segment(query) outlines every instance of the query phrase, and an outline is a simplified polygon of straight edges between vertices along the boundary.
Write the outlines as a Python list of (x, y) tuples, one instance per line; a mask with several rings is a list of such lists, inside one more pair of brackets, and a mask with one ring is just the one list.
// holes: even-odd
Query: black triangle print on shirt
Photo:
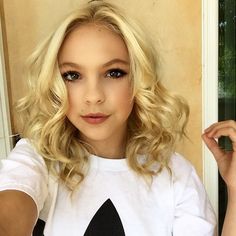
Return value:
[(110, 199), (106, 200), (103, 204), (98, 210), (90, 222), (88, 226), (84, 235), (85, 236), (125, 236), (125, 234), (123, 226), (121, 220), (117, 211), (115, 207)]

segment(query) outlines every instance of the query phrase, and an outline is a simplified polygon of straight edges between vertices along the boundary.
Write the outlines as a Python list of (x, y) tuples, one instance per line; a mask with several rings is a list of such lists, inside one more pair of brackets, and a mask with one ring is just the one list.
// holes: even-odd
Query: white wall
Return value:
[(3, 49), (2, 33), (1, 22), (0, 23), (0, 159), (6, 158), (7, 154), (9, 153), (12, 146), (10, 134), (11, 134), (11, 129), (9, 111), (8, 98), (6, 82), (6, 78), (5, 67)]

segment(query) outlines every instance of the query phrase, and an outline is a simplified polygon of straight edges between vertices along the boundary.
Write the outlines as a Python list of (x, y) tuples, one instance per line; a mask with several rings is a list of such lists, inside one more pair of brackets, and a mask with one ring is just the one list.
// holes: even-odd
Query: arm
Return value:
[[(236, 121), (224, 121), (214, 124), (207, 129), (206, 128), (205, 132), (202, 137), (207, 146), (214, 156), (218, 165), (219, 171), (221, 175), (227, 186), (228, 194), (228, 204), (224, 223), (223, 227), (222, 236), (236, 236)], [(230, 138), (232, 142), (233, 151), (227, 152), (221, 149), (215, 139), (220, 138), (222, 136), (226, 136)]]
[(236, 199), (236, 190), (231, 190), (229, 187), (228, 189), (228, 201), (227, 210), (224, 223), (222, 234), (222, 236), (227, 236), (236, 235)]
[(11, 236), (31, 236), (37, 217), (37, 208), (32, 198), (23, 192), (18, 191), (14, 190), (8, 190), (4, 191), (0, 191), (0, 235)]

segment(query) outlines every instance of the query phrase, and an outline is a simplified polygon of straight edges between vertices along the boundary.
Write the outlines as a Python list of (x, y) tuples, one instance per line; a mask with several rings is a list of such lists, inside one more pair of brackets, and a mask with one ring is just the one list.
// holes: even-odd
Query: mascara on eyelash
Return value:
[[(120, 73), (120, 75), (119, 76), (115, 76), (113, 77), (115, 78), (120, 78), (128, 74), (127, 72), (121, 69), (117, 68), (116, 69), (112, 69), (108, 70), (108, 73), (113, 73), (111, 72)], [(114, 76), (111, 76), (108, 77), (112, 77)]]
[[(122, 69), (118, 68), (114, 68), (116, 69), (111, 69), (106, 72), (108, 73), (105, 73), (109, 76), (108, 77), (116, 79), (121, 78), (128, 74), (127, 72)], [(74, 81), (78, 79), (80, 79), (81, 76), (79, 72), (73, 71), (68, 71), (61, 74), (61, 75), (63, 79), (70, 82), (70, 81)], [(120, 75), (108, 75), (109, 74), (111, 73), (120, 73)], [(69, 75), (72, 78), (65, 77)]]
[[(68, 71), (66, 72), (61, 74), (62, 78), (67, 81), (73, 81), (79, 79), (80, 75), (78, 72), (72, 71)], [(69, 75), (71, 78), (68, 78), (65, 76)], [(76, 75), (76, 79), (75, 77)]]

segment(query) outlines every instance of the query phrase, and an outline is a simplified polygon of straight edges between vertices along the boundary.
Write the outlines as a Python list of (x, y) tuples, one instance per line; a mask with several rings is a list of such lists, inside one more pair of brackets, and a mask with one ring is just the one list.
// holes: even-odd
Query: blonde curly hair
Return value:
[[(154, 47), (147, 35), (132, 19), (125, 15), (122, 10), (112, 4), (105, 1), (90, 1), (86, 5), (71, 13), (48, 39), (40, 45), (30, 57), (28, 70), (29, 86), (28, 94), (19, 101), (17, 108), (22, 121), (21, 136), (30, 140), (38, 152), (44, 159), (50, 171), (54, 173), (72, 190), (85, 178), (89, 163), (90, 147), (80, 139), (79, 131), (70, 122), (67, 118), (68, 100), (66, 87), (58, 67), (58, 55), (61, 46), (67, 35), (76, 28), (83, 24), (93, 23), (105, 25), (122, 37), (127, 47), (130, 59), (131, 82), (133, 91), (134, 106), (128, 122), (128, 136), (126, 150), (126, 159), (130, 167), (137, 173), (146, 177), (151, 177), (168, 167), (169, 158), (175, 149), (176, 141), (184, 135), (189, 112), (186, 102), (180, 97), (170, 94), (163, 86), (158, 77), (158, 68), (157, 55)], [(145, 162), (140, 162), (138, 155), (145, 154)], [(157, 162), (159, 167), (156, 171), (152, 167)]]

